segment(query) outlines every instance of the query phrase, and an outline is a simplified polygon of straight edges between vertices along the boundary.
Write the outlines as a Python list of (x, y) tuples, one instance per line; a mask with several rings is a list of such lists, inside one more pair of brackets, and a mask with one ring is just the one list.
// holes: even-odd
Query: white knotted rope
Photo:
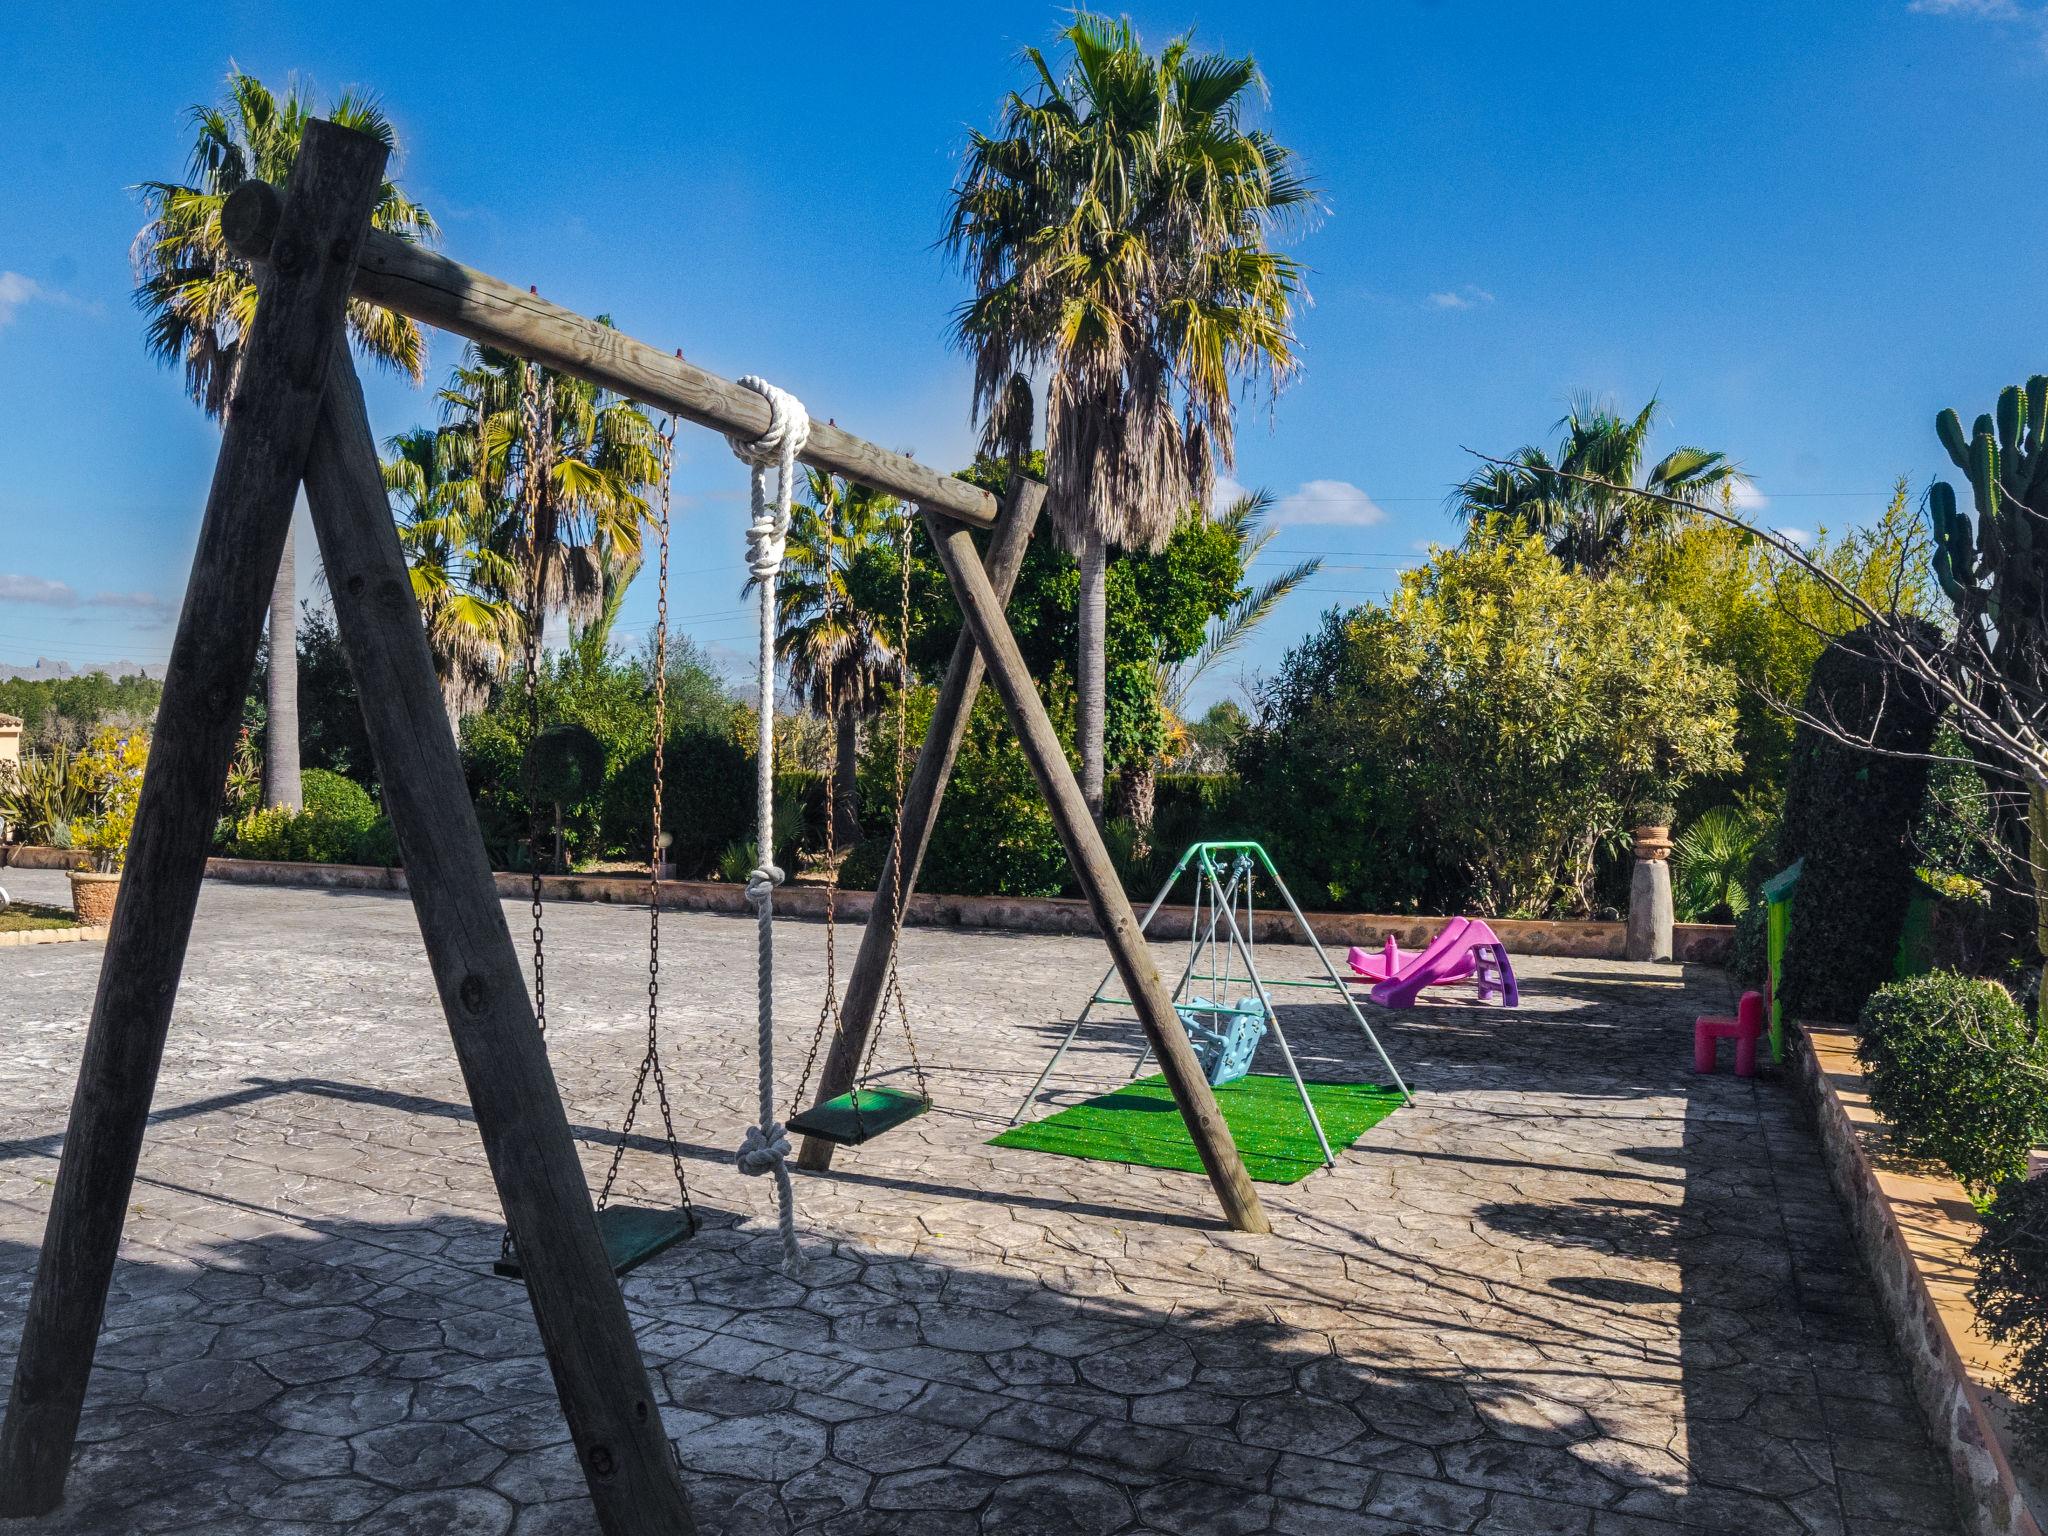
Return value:
[[(773, 935), (774, 890), (785, 874), (773, 861), (774, 771), (773, 745), (777, 582), (790, 521), (796, 462), (809, 434), (809, 418), (800, 400), (756, 376), (746, 376), (738, 383), (764, 397), (770, 408), (770, 427), (753, 441), (729, 436), (734, 453), (751, 467), (748, 566), (759, 591), (757, 783), (757, 863), (747, 879), (746, 892), (757, 918), (757, 965), (759, 1122), (748, 1129), (734, 1161), (742, 1173), (756, 1176), (772, 1173), (776, 1181), (785, 1269), (794, 1274), (804, 1265), (796, 1231), (793, 1184), (786, 1164), (791, 1148), (785, 1127), (774, 1118), (774, 1000)], [(774, 497), (770, 498), (767, 473), (772, 465), (778, 475)]]

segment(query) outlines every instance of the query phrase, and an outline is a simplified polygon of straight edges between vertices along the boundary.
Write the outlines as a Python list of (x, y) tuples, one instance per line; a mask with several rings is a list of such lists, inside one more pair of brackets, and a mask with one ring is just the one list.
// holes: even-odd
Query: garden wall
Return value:
[[(1089, 907), (1081, 900), (915, 894), (905, 917), (909, 924), (1081, 935), (1097, 932)], [(1627, 926), (1620, 922), (1559, 922), (1500, 919), (1490, 922), (1511, 953), (1596, 959), (1624, 959)], [(400, 891), (406, 888), (402, 869), (212, 858), (206, 867), (210, 878), (247, 883)], [(1423, 948), (1447, 919), (1440, 917), (1313, 913), (1308, 919), (1325, 946), (1380, 945), (1389, 934), (1406, 948)], [(543, 876), (543, 896), (548, 901), (646, 902), (646, 880), (614, 875)], [(730, 882), (668, 881), (660, 887), (664, 910), (749, 913), (742, 886)], [(1725, 964), (1732, 946), (1732, 927), (1714, 924), (1678, 924), (1674, 932), (1674, 955), (1680, 962)], [(802, 918), (823, 918), (827, 892), (821, 885), (791, 884), (777, 891), (777, 914)], [(1262, 907), (1254, 936), (1256, 943), (1298, 942), (1290, 915)], [(1148, 932), (1159, 939), (1187, 938), (1193, 919), (1192, 908), (1169, 905), (1154, 918)], [(874, 899), (872, 892), (841, 891), (837, 900), (840, 917), (863, 923)], [(521, 899), (529, 892), (529, 876), (501, 871), (496, 878), (501, 895)]]
[(1969, 1292), (1976, 1272), (1971, 1250), (1980, 1223), (1962, 1185), (1901, 1158), (1892, 1149), (1889, 1129), (1868, 1102), (1853, 1034), (1807, 1025), (1792, 1053), (1792, 1072), (1815, 1113), (1825, 1158), (1893, 1335), (1903, 1355), (1938, 1452), (1948, 1459), (1959, 1505), (1974, 1536), (2043, 1536), (2023, 1481), (2015, 1472), (2004, 1427), (2005, 1400), (1997, 1385), (2006, 1371), (2004, 1352), (1979, 1334)]

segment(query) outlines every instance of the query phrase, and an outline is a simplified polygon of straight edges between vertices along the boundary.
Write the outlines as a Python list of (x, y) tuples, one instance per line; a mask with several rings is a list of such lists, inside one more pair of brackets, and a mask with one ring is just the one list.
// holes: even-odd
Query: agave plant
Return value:
[(1675, 841), (1672, 854), (1674, 904), (1678, 921), (1709, 921), (1716, 912), (1726, 911), (1731, 918), (1740, 918), (1751, 903), (1745, 880), (1754, 855), (1767, 829), (1764, 820), (1748, 807), (1724, 804), (1702, 813)]
[(15, 828), (23, 841), (63, 849), (73, 845), (73, 826), (90, 810), (89, 793), (68, 749), (59, 743), (45, 755), (25, 757), (12, 774), (0, 781), (0, 818)]

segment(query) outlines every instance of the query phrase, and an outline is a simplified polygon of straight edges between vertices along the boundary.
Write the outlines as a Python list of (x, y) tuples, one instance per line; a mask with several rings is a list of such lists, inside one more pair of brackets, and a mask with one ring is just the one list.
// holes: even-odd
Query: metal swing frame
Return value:
[[(1260, 1003), (1319, 1144), (1326, 1168), (1335, 1167), (1334, 1154), (1268, 990), (1281, 987), (1335, 992), (1373, 1048), (1405, 1103), (1414, 1097), (1264, 848), (1254, 840), (1195, 842), (1181, 856), (1141, 918), (1138, 931), (1145, 933), (1182, 877), (1192, 867), (1196, 875), (1189, 954), (1171, 994), (1180, 1009), (1194, 981), (1235, 982), (1234, 961), (1242, 960), (1248, 982)], [(1324, 967), (1324, 979), (1267, 981), (1257, 969), (1252, 883), (1260, 871), (1273, 884), (1302, 936)], [(1098, 1006), (1131, 1006), (1129, 1000), (1107, 991), (1117, 971), (1107, 970), (1009, 1119), (1012, 1126), (1021, 1121)], [(1128, 1077), (1134, 1081), (1153, 1057), (1149, 1038)], [(1207, 975), (1197, 974), (1205, 956), (1210, 960)], [(1222, 952), (1224, 969), (1218, 973), (1215, 956)]]

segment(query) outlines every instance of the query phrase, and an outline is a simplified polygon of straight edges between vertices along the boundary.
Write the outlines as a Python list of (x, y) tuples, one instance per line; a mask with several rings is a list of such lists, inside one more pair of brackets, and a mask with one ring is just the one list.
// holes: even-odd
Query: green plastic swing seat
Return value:
[[(695, 1226), (689, 1215), (681, 1211), (610, 1204), (596, 1213), (602, 1241), (614, 1275), (621, 1276), (693, 1234)], [(494, 1274), (518, 1280), (524, 1276), (515, 1250), (510, 1250), (493, 1265)]]
[(865, 1088), (821, 1102), (788, 1121), (788, 1130), (843, 1145), (859, 1145), (920, 1116), (932, 1107), (929, 1097), (889, 1088)]

